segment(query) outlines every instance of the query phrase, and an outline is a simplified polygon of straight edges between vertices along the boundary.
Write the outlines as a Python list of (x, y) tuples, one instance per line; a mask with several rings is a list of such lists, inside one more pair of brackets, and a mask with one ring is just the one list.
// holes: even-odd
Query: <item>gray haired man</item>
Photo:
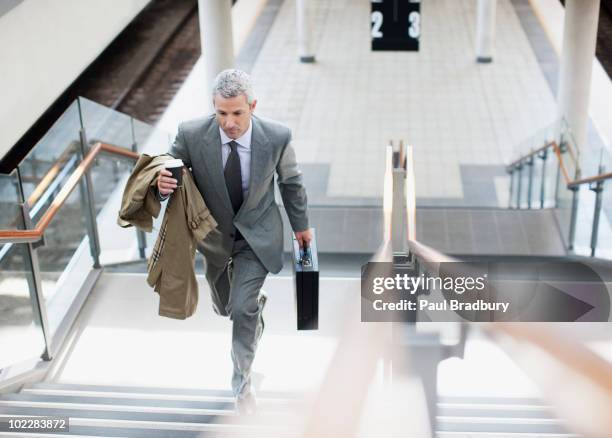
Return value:
[[(283, 227), (280, 212), (274, 197), (274, 176), (275, 172), (286, 213), (300, 247), (312, 239), (308, 225), (307, 198), (291, 141), (291, 131), (281, 124), (253, 115), (256, 105), (249, 76), (240, 70), (231, 69), (221, 72), (215, 79), (212, 91), (215, 113), (209, 116), (181, 123), (170, 154), (183, 160), (186, 166), (191, 168), (196, 184), (219, 226), (197, 245), (206, 260), (206, 277), (210, 287), (214, 310), (217, 314), (229, 317), (233, 321), (231, 355), (233, 363), (232, 390), (236, 399), (236, 408), (241, 413), (254, 413), (256, 409), (255, 395), (251, 382), (251, 366), (264, 326), (262, 314), (266, 296), (261, 289), (268, 272), (277, 273), (282, 269)], [(169, 171), (161, 170), (157, 183), (160, 199), (165, 199), (177, 186)]]

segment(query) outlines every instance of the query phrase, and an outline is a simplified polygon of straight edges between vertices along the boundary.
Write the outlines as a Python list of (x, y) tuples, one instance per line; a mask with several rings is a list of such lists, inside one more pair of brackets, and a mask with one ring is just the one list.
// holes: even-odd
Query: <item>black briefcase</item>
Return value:
[(315, 229), (311, 229), (312, 233), (312, 240), (307, 248), (301, 249), (293, 233), (292, 234), (293, 252), (292, 250), (296, 309), (298, 330), (314, 330), (318, 329), (319, 287), (319, 274), (317, 252)]

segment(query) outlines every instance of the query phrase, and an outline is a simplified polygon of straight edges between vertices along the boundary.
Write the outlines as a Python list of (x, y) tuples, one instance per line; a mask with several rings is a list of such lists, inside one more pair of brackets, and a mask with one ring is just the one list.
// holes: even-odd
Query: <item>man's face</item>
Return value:
[(251, 116), (255, 108), (257, 102), (255, 99), (249, 106), (245, 93), (231, 98), (226, 98), (216, 93), (213, 99), (216, 115), (216, 119), (219, 125), (228, 137), (235, 140), (242, 136), (248, 130)]

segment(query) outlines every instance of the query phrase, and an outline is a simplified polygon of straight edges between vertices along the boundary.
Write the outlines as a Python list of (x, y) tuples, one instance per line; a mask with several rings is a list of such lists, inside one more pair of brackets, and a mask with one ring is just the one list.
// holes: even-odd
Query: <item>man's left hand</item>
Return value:
[(303, 248), (305, 242), (308, 246), (312, 239), (312, 233), (310, 229), (307, 229), (307, 230), (295, 232), (295, 236), (300, 248)]

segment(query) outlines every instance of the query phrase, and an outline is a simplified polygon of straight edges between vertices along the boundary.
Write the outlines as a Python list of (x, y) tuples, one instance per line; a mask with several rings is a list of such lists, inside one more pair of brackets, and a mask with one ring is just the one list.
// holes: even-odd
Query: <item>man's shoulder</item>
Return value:
[(291, 135), (291, 131), (289, 127), (278, 121), (258, 116), (253, 116), (254, 120), (259, 124), (268, 137), (275, 139), (281, 138), (282, 139), (290, 139)]
[(179, 124), (179, 131), (183, 131), (185, 133), (190, 133), (204, 129), (208, 128), (215, 118), (214, 115), (210, 115), (201, 117), (184, 121)]

